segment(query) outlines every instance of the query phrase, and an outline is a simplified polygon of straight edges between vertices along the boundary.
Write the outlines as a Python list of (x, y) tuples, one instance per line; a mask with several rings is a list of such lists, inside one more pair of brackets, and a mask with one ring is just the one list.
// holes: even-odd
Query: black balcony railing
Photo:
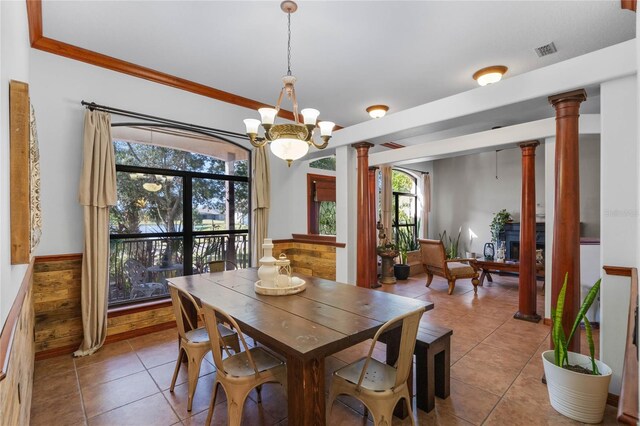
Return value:
[(232, 234), (230, 235), (201, 235), (193, 237), (193, 265), (189, 268), (184, 263), (184, 246), (183, 237), (168, 237), (112, 238), (110, 245), (109, 286), (109, 305), (115, 305), (129, 303), (133, 301), (148, 300), (167, 297), (168, 293), (166, 282), (167, 278), (183, 275), (187, 271), (192, 270), (194, 274), (204, 272), (208, 262), (216, 260), (230, 260), (240, 268), (249, 267), (249, 239), (247, 234)]

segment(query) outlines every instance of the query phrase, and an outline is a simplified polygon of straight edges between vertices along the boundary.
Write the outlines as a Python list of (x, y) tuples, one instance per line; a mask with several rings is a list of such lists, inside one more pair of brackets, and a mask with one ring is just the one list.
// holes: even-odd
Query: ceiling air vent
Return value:
[(538, 47), (534, 49), (538, 56), (539, 57), (543, 57), (557, 52), (557, 48), (553, 42), (550, 43), (539, 47)]

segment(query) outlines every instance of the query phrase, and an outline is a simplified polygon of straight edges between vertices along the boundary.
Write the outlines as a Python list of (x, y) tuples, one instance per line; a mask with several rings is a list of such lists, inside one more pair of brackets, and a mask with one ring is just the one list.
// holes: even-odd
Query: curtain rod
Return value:
[(402, 169), (410, 171), (417, 173), (419, 173), (423, 175), (426, 174), (427, 174), (428, 176), (429, 172), (422, 171), (408, 168), (400, 166), (399, 166), (395, 168)]
[(111, 107), (97, 104), (94, 102), (87, 102), (82, 99), (81, 104), (92, 111), (96, 110), (111, 113), (117, 115), (139, 119), (150, 120), (158, 123), (178, 126), (184, 129), (197, 131), (198, 132), (211, 134), (215, 136), (225, 136), (248, 140), (248, 137), (244, 134), (234, 132), (225, 130), (207, 127), (154, 116), (126, 110)]

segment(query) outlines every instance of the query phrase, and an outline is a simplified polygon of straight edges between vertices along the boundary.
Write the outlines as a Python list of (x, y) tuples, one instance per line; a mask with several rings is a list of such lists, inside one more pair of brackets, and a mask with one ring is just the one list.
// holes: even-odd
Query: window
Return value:
[(417, 212), (416, 179), (409, 174), (403, 171), (394, 169), (392, 172), (392, 189), (393, 193), (392, 202), (392, 211), (394, 212), (393, 223), (393, 228), (395, 240), (398, 241), (397, 236), (399, 232), (409, 232), (415, 240), (417, 237)]
[(335, 177), (322, 175), (307, 174), (308, 218), (308, 234), (331, 235), (336, 235), (336, 192)]
[(309, 167), (312, 168), (327, 170), (336, 171), (336, 160), (335, 156), (329, 156), (331, 157), (326, 157), (315, 160), (309, 162)]
[(171, 128), (160, 128), (144, 126), (115, 126), (112, 131), (116, 159), (117, 203), (110, 211), (110, 245), (109, 306), (168, 297), (167, 278), (204, 272), (211, 260), (229, 260), (241, 267), (249, 266), (249, 152), (240, 146), (208, 136)]

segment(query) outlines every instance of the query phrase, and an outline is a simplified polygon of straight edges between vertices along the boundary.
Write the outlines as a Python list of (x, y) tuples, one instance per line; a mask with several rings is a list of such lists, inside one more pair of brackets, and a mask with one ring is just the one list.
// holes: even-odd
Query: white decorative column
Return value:
[(354, 149), (348, 146), (336, 147), (336, 241), (347, 244), (344, 248), (336, 247), (336, 281), (356, 285), (356, 257), (357, 245), (356, 220), (357, 208), (356, 203), (357, 195), (356, 157)]

